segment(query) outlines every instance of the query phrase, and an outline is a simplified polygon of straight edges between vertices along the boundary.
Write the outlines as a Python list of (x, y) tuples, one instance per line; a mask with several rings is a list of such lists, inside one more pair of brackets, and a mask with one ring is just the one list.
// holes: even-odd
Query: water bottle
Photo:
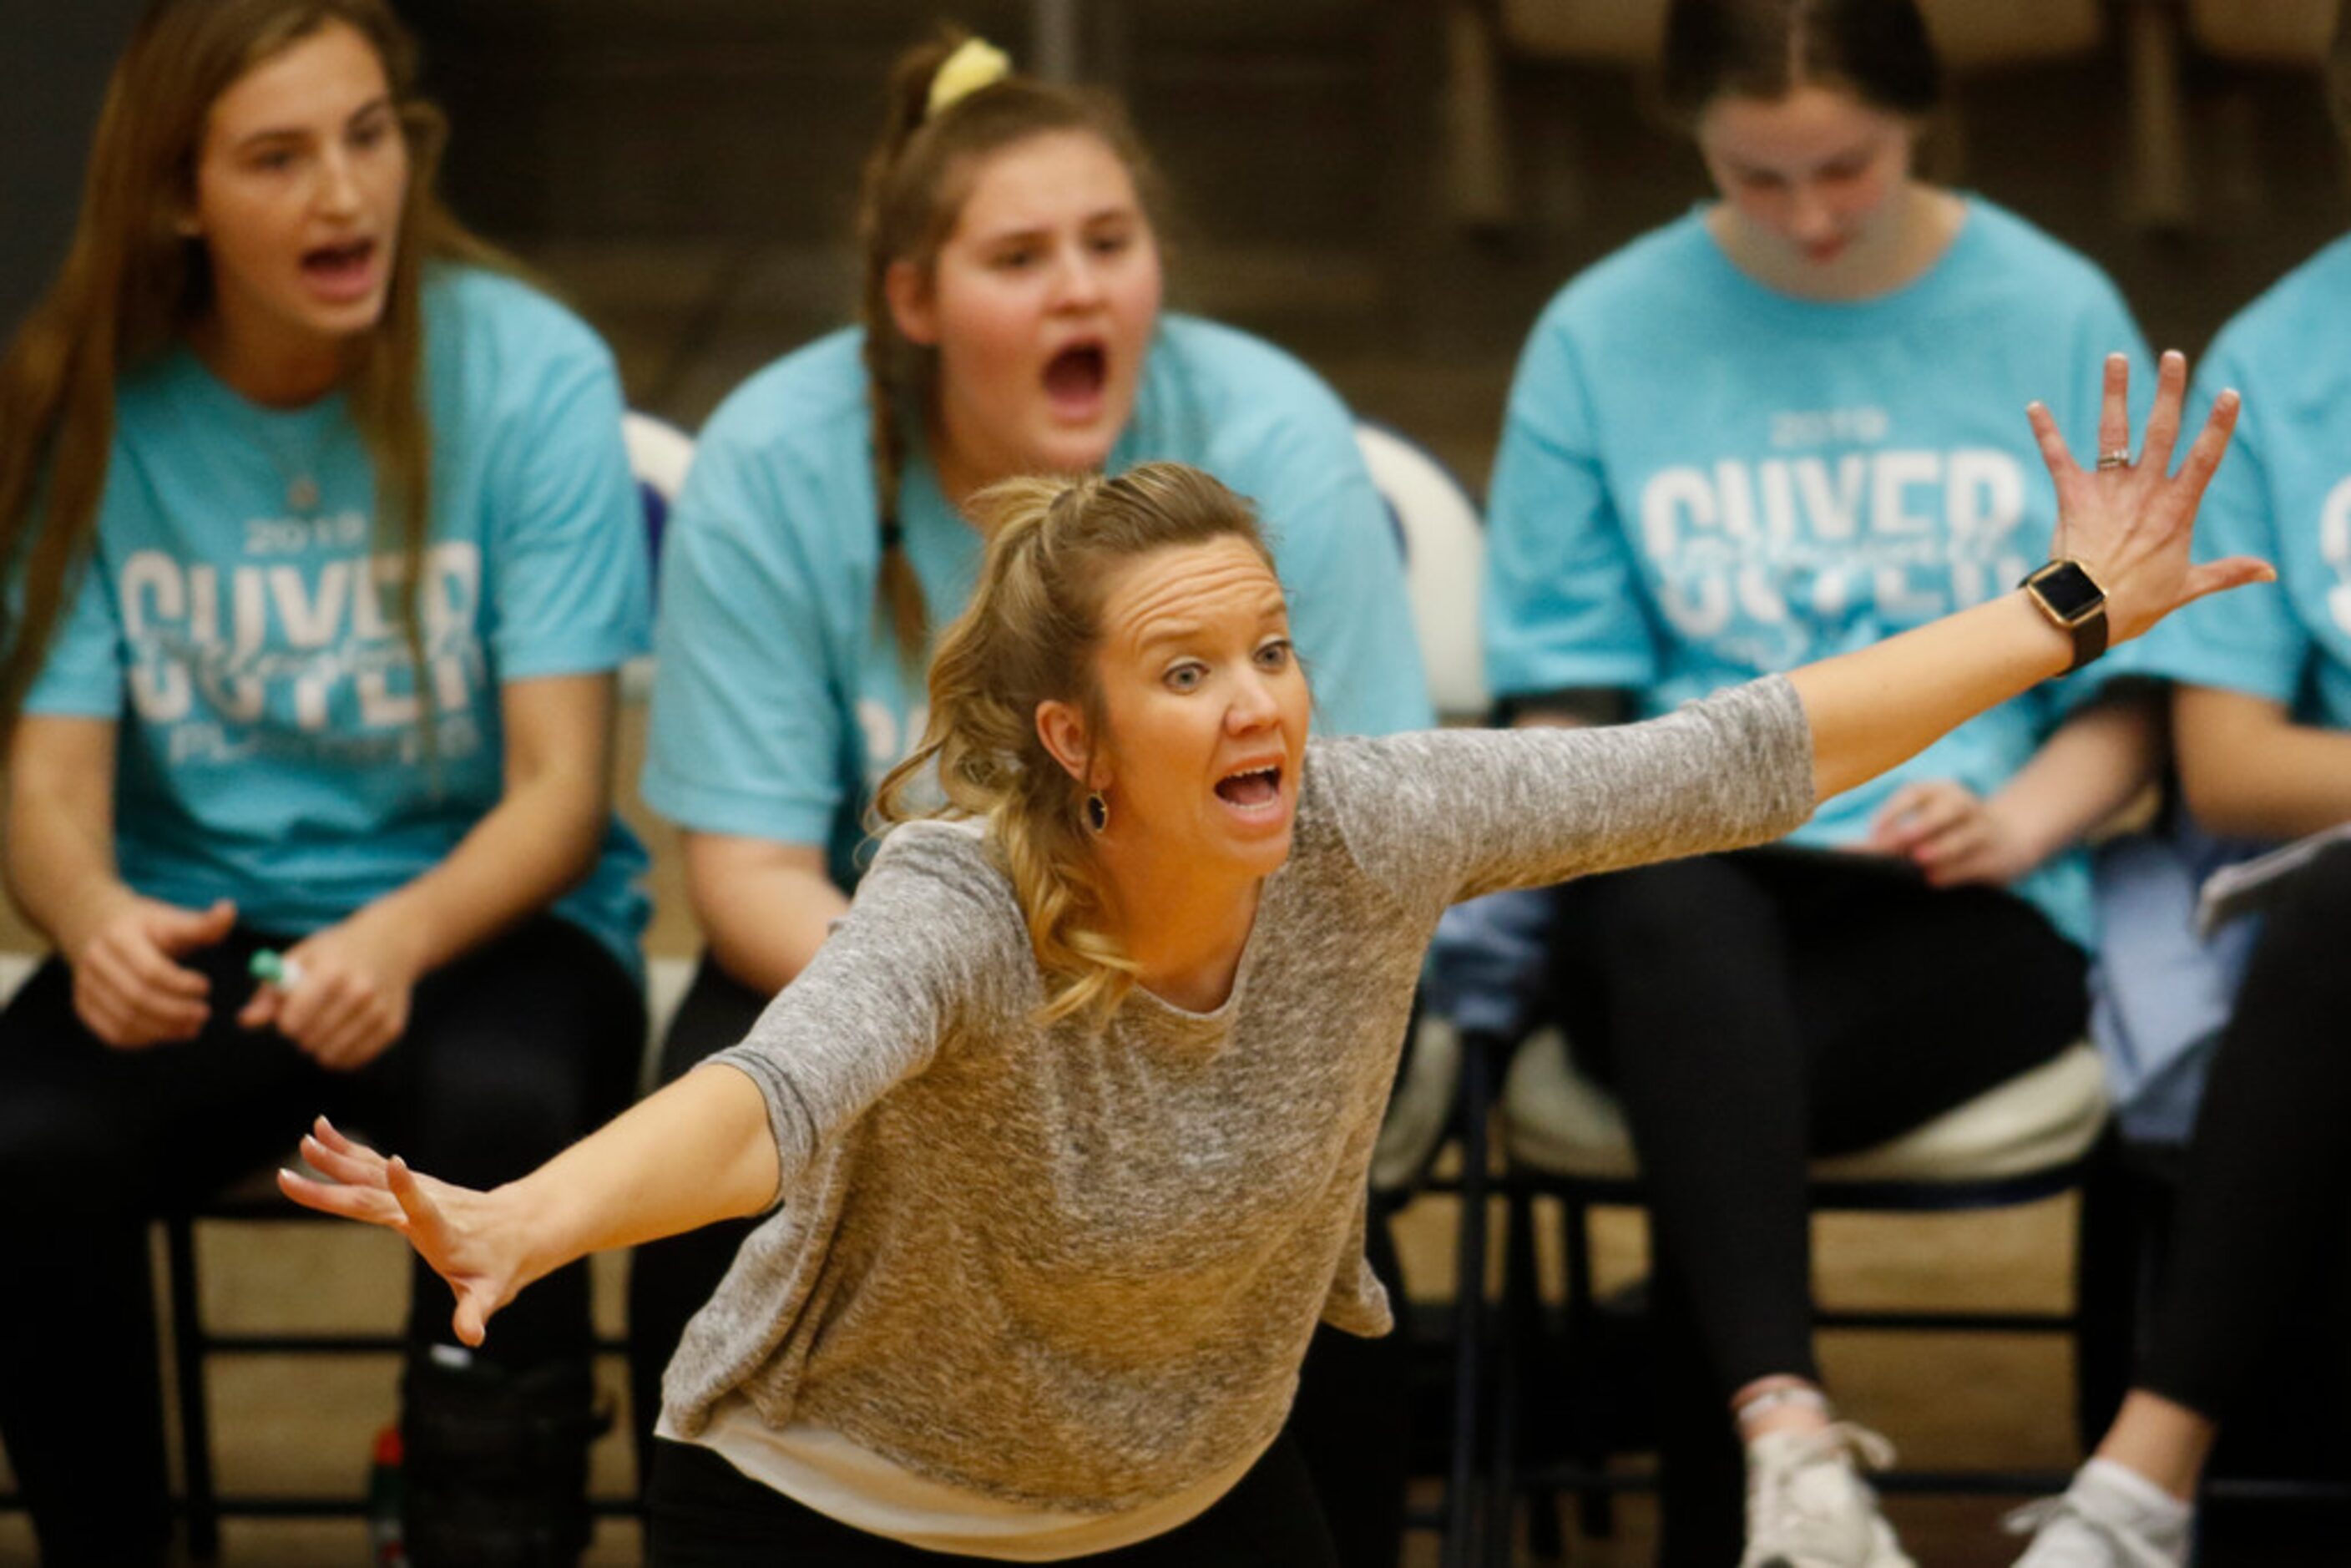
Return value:
[(370, 1562), (373, 1568), (408, 1568), (409, 1560), (405, 1551), (402, 1521), (403, 1493), (402, 1434), (396, 1423), (383, 1427), (375, 1437), (367, 1493), (367, 1515), (370, 1546)]

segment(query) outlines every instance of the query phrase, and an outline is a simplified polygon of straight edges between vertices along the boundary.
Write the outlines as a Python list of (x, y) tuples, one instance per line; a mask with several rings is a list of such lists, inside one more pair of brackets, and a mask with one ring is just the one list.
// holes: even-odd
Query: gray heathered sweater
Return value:
[(1011, 889), (972, 824), (913, 823), (893, 831), (818, 959), (768, 1007), (746, 1042), (713, 1059), (748, 1074), (766, 1096), (784, 1171), (778, 1209), (747, 1239), (718, 1291), (691, 1324), (664, 1380), (666, 1416), (690, 1437), (720, 1396), (738, 1389), (768, 1423), (815, 1422), (926, 1477), (1013, 1502), (1071, 1511), (1114, 1511), (1176, 1492), (1269, 1442), (1282, 1424), (1317, 1321), (1368, 1336), (1390, 1326), (1388, 1305), (1362, 1255), (1364, 1182), (1426, 944), (1447, 904), (1487, 892), (1768, 840), (1794, 828), (1812, 809), (1811, 737), (1792, 687), (1774, 677), (1639, 726), (1592, 730), (1451, 731), (1311, 745), (1290, 860), (1267, 881), (1230, 998), (1212, 1015), (1186, 1012), (1138, 989), (1102, 1029), (1029, 1022), (1043, 988)]

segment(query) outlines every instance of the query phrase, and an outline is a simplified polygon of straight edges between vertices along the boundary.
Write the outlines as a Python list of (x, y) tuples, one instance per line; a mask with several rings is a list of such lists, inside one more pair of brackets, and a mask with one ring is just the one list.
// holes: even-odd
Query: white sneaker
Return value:
[(1851, 1423), (1839, 1422), (1816, 1431), (1769, 1433), (1747, 1445), (1747, 1546), (1740, 1568), (1915, 1568), (1879, 1511), (1875, 1492), (1861, 1478), (1856, 1460), (1878, 1469), (1892, 1462), (1893, 1449), (1884, 1437)]
[(2128, 1468), (2109, 1460), (2093, 1459), (2083, 1468), (2064, 1494), (2026, 1505), (2007, 1515), (2005, 1525), (2012, 1534), (2032, 1533), (2032, 1539), (2015, 1568), (2187, 1568), (2192, 1534), (2192, 1510)]

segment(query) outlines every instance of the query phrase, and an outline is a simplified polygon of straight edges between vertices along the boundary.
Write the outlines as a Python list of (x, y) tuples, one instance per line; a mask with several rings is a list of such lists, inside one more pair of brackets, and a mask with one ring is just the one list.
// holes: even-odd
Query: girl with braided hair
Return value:
[[(866, 172), (862, 210), (862, 319), (784, 358), (733, 393), (708, 423), (665, 540), (645, 800), (682, 830), (688, 888), (709, 949), (662, 1052), (664, 1082), (738, 1039), (771, 996), (797, 978), (847, 905), (872, 788), (921, 734), (921, 675), (931, 637), (968, 599), (984, 544), (964, 505), (982, 486), (1019, 473), (1119, 472), (1151, 458), (1197, 465), (1280, 520), (1273, 558), (1295, 601), (1300, 653), (1317, 673), (1322, 721), (1333, 730), (1381, 734), (1430, 722), (1394, 532), (1355, 447), (1348, 411), (1311, 372), (1279, 350), (1228, 328), (1162, 309), (1161, 199), (1147, 157), (1113, 100), (1019, 76), (987, 44), (951, 33), (906, 52), (891, 77), (883, 132)], [(745, 1231), (720, 1228), (639, 1253), (631, 1298), (641, 1429), (659, 1403), (659, 1376), (685, 1322), (714, 1289)]]

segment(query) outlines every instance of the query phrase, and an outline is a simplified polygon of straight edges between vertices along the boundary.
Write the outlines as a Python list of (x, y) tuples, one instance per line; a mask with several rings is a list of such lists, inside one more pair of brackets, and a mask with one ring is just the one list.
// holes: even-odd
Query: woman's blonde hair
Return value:
[[(1183, 464), (1143, 465), (1117, 477), (1019, 478), (990, 486), (971, 502), (988, 541), (974, 598), (943, 634), (930, 669), (927, 726), (920, 745), (885, 778), (875, 795), (876, 818), (887, 822), (924, 816), (985, 819), (993, 850), (1014, 886), (1049, 991), (1040, 1021), (1050, 1023), (1085, 1010), (1105, 1018), (1132, 985), (1135, 966), (1103, 926), (1108, 894), (1084, 820), (1088, 789), (1048, 751), (1038, 731), (1038, 707), (1050, 700), (1072, 704), (1083, 714), (1089, 744), (1100, 744), (1107, 725), (1094, 670), (1103, 609), (1117, 570), (1155, 551), (1231, 538), (1245, 540), (1272, 570), (1271, 557), (1250, 506), (1214, 478)], [(945, 805), (917, 808), (909, 800), (926, 791), (934, 771)]]
[(11, 727), (57, 624), (64, 600), (88, 557), (111, 455), (118, 380), (166, 350), (213, 304), (209, 252), (181, 225), (195, 204), (197, 163), (214, 101), (251, 69), (336, 23), (357, 30), (381, 59), (411, 162), (411, 172), (382, 319), (357, 343), (346, 383), (351, 410), (376, 468), (379, 536), (396, 538), (408, 559), (399, 607), (412, 653), (423, 664), (416, 601), (424, 575), (418, 568), (430, 528), (431, 433), (423, 398), (423, 276), (439, 260), (507, 265), (492, 249), (467, 233), (437, 200), (434, 183), (445, 135), (442, 116), (417, 96), (415, 44), (382, 0), (159, 0), (143, 16), (109, 84), (88, 168), (77, 229), (62, 270), (0, 360), (0, 570), (20, 572), (20, 595), (0, 613), (0, 732)]
[(1073, 131), (1096, 136), (1123, 164), (1155, 232), (1162, 229), (1166, 201), (1155, 169), (1117, 100), (1103, 93), (1008, 73), (933, 110), (932, 88), (941, 67), (970, 40), (963, 29), (949, 27), (899, 57), (889, 76), (883, 131), (865, 167), (858, 219), (862, 274), (860, 311), (882, 554), (876, 595), (901, 655), (910, 667), (919, 666), (927, 635), (924, 601), (899, 527), (900, 486), (913, 432), (921, 428), (934, 399), (937, 351), (904, 338), (889, 306), (886, 279), (893, 264), (911, 261), (927, 277), (970, 193), (980, 162), (997, 152), (1040, 135)]

